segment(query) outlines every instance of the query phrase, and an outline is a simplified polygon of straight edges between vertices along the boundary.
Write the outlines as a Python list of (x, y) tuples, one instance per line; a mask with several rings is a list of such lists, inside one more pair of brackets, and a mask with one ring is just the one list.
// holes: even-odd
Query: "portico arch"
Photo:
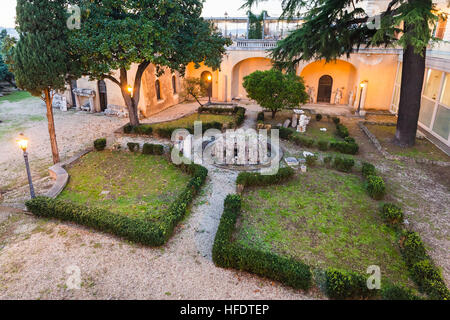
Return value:
[(270, 59), (262, 57), (253, 57), (242, 60), (235, 64), (232, 70), (231, 87), (231, 98), (247, 98), (247, 93), (243, 86), (243, 78), (248, 75), (258, 70), (263, 71), (268, 70), (272, 68), (272, 63)]
[[(341, 95), (341, 99), (337, 99), (339, 104), (348, 104), (351, 95), (355, 98), (357, 87), (357, 71), (354, 65), (344, 60), (338, 60), (326, 63), (325, 60), (321, 60), (310, 63), (301, 70), (300, 74), (303, 78), (314, 103), (336, 103), (336, 94), (339, 90)], [(331, 96), (329, 96), (329, 91), (331, 90)], [(331, 86), (331, 89), (326, 86)]]

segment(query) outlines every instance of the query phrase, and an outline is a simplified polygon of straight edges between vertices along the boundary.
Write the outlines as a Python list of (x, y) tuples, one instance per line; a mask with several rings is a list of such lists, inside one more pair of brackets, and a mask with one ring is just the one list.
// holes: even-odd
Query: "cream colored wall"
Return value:
[(249, 58), (241, 61), (235, 65), (232, 71), (232, 75), (231, 98), (247, 98), (247, 93), (243, 85), (243, 78), (248, 75), (259, 70), (263, 71), (272, 69), (272, 63), (270, 59), (264, 58), (256, 57), (258, 58)]
[(331, 103), (334, 103), (335, 92), (339, 88), (343, 93), (340, 104), (347, 104), (349, 100), (349, 95), (351, 91), (355, 92), (356, 70), (352, 64), (342, 60), (338, 60), (336, 61), (327, 63), (324, 61), (317, 61), (309, 64), (302, 68), (300, 74), (303, 78), (306, 86), (307, 85), (314, 88), (314, 96), (313, 98), (316, 103), (317, 99), (319, 78), (327, 74), (333, 78), (333, 82), (331, 99)]

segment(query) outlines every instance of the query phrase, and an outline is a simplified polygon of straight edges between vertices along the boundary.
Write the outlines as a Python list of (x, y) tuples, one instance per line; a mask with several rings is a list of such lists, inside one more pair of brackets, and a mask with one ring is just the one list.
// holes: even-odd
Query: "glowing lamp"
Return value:
[(17, 140), (17, 142), (20, 148), (25, 152), (27, 149), (28, 143), (28, 139), (22, 134), (20, 134)]
[(208, 75), (207, 78), (208, 81), (211, 81), (212, 80), (212, 76), (210, 75)]
[(133, 92), (133, 88), (130, 86), (128, 86), (127, 89), (129, 93), (132, 93)]

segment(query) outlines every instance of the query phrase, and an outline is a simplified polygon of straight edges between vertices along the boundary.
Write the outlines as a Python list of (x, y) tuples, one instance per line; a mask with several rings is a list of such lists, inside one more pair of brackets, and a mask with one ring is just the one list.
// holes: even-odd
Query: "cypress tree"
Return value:
[(65, 0), (18, 0), (16, 10), (16, 21), (19, 40), (14, 48), (12, 65), (16, 81), (19, 88), (26, 90), (35, 96), (41, 96), (45, 100), (47, 111), (48, 127), (54, 164), (59, 162), (59, 156), (56, 138), (52, 104), (53, 96), (57, 90), (65, 90), (66, 81), (72, 76), (76, 77), (75, 73), (76, 63), (72, 63), (67, 38), (68, 30), (66, 22), (68, 18)]

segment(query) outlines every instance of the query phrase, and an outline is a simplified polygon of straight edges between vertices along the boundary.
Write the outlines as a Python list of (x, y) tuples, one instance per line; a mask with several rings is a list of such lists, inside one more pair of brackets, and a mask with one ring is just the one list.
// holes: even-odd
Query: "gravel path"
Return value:
[[(278, 283), (243, 272), (216, 268), (211, 260), (211, 252), (214, 239), (223, 209), (223, 202), (226, 195), (235, 191), (235, 180), (238, 173), (209, 166), (209, 175), (205, 186), (193, 204), (190, 215), (177, 228), (174, 235), (165, 246), (158, 248), (150, 248), (131, 243), (106, 234), (93, 231), (78, 225), (56, 221), (49, 221), (18, 213), (11, 214), (9, 208), (0, 207), (0, 250), (0, 299), (302, 299), (323, 298), (320, 294), (315, 292), (303, 293), (284, 286)], [(67, 282), (71, 275), (65, 271), (72, 266), (79, 268), (81, 276), (81, 289), (67, 289)], [(250, 111), (244, 126), (252, 126), (257, 113), (249, 106)], [(26, 188), (14, 192), (27, 192)]]

